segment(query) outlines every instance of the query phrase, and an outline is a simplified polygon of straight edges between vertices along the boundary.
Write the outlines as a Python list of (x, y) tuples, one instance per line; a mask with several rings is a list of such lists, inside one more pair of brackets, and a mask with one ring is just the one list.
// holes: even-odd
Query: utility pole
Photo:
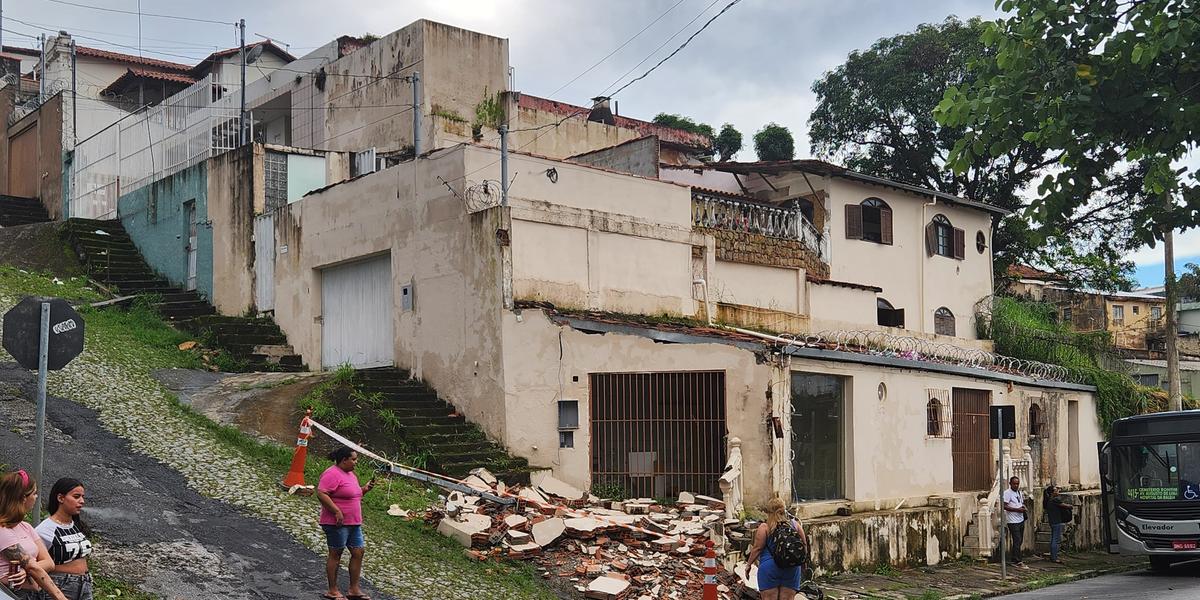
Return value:
[(45, 48), (45, 34), (39, 34), (39, 48), (40, 52), (39, 69), (39, 95), (38, 97), (39, 103), (44, 101), (45, 93), (45, 77), (46, 67), (45, 63), (46, 59)]
[(419, 70), (414, 72), (411, 78), (413, 97), (413, 138), (414, 158), (420, 156), (421, 152), (421, 123), (422, 112), (420, 83), (421, 83)]
[(238, 24), (239, 28), (239, 35), (241, 66), (240, 71), (240, 100), (239, 123), (239, 146), (246, 144), (246, 92), (245, 88), (246, 82), (246, 58), (245, 35), (245, 19), (240, 19)]
[(1165, 281), (1166, 303), (1166, 345), (1169, 388), (1169, 409), (1175, 411), (1183, 410), (1180, 375), (1179, 357), (1177, 344), (1178, 334), (1178, 320), (1176, 311), (1178, 298), (1174, 266), (1173, 226), (1164, 226)]
[(72, 123), (72, 151), (78, 143), (77, 122), (77, 89), (76, 52), (76, 43), (73, 37), (70, 45), (71, 61)]
[(501, 125), (499, 128), (501, 147), (501, 206), (507, 207), (508, 201), (509, 180), (508, 175), (508, 130), (507, 125)]

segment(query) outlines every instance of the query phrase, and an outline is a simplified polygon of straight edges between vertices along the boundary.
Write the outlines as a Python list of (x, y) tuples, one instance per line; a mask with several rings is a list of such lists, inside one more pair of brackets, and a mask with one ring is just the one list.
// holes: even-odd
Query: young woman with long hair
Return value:
[(801, 587), (802, 571), (800, 566), (785, 568), (776, 564), (773, 555), (772, 533), (780, 526), (790, 527), (794, 529), (807, 547), (808, 541), (800, 523), (787, 515), (786, 506), (779, 496), (774, 496), (766, 506), (767, 520), (759, 525), (755, 533), (753, 545), (747, 560), (746, 577), (749, 578), (751, 566), (758, 562), (757, 586), (762, 600), (793, 600)]
[(92, 578), (88, 570), (87, 556), (91, 553), (92, 547), (88, 537), (91, 531), (81, 518), (81, 512), (85, 504), (85, 491), (81, 482), (73, 478), (61, 478), (51, 488), (47, 505), (47, 518), (35, 528), (46, 547), (54, 565), (51, 571), (51, 578), (67, 597), (73, 600), (93, 600)]
[(67, 600), (47, 573), (54, 565), (44, 544), (30, 524), (23, 520), (37, 502), (38, 494), (37, 483), (24, 469), (0, 476), (0, 552), (5, 570), (0, 572), (4, 578), (3, 582), (19, 600), (42, 600), (46, 593), (55, 600)]

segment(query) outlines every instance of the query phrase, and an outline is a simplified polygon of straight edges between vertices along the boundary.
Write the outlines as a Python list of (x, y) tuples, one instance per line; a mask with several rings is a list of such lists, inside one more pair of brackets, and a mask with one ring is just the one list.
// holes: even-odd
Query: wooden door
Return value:
[(985, 490), (990, 487), (994, 469), (990, 453), (989, 422), (990, 392), (985, 390), (954, 388), (952, 395), (952, 443), (953, 485), (956, 492)]

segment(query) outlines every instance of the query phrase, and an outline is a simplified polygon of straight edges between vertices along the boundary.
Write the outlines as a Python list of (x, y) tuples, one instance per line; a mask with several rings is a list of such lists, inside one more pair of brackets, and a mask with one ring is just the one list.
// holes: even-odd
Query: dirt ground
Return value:
[(59, 236), (61, 223), (51, 222), (9, 227), (0, 227), (0, 264), (7, 265), (24, 270), (46, 272), (59, 277), (69, 277), (84, 274), (77, 259), (66, 243)]

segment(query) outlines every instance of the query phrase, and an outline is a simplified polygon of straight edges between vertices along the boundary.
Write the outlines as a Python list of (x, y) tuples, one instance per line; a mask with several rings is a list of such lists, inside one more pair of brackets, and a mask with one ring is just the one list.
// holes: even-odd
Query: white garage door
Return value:
[(322, 270), (322, 366), (335, 367), (347, 363), (357, 368), (393, 365), (393, 301), (390, 255)]

